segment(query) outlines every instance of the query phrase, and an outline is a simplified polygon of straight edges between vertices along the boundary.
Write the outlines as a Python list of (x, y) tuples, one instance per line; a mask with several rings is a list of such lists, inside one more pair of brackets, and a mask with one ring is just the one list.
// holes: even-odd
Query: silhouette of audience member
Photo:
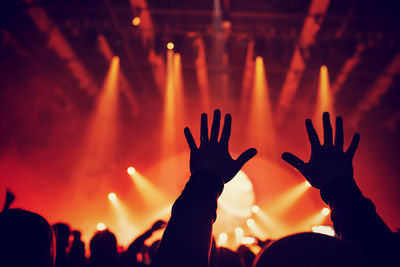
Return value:
[(255, 258), (255, 254), (246, 246), (244, 245), (240, 245), (237, 250), (238, 256), (239, 254), (241, 258), (244, 266), (247, 267), (251, 267)]
[(293, 266), (302, 267), (316, 267), (320, 266), (329, 267), (334, 267), (338, 266), (347, 267), (369, 266), (360, 251), (353, 245), (340, 239), (321, 234), (313, 233), (301, 233), (285, 237), (268, 245), (257, 255), (255, 267), (289, 267)]
[(41, 216), (32, 212), (20, 209), (7, 209), (0, 213), (0, 266), (15, 267), (25, 266), (36, 267), (54, 267), (54, 239), (52, 230), (48, 222)]
[(70, 232), (70, 228), (67, 224), (63, 223), (57, 223), (52, 226), (54, 233), (56, 241), (56, 261), (55, 263), (56, 267), (67, 267), (68, 263), (67, 252), (69, 245)]
[(6, 194), (4, 205), (2, 211), (5, 211), (9, 209), (10, 207), (10, 206), (15, 199), (15, 197), (13, 193), (7, 189)]
[(81, 232), (74, 230), (76, 231), (72, 231), (73, 239), (71, 247), (69, 251), (69, 266), (72, 267), (82, 267), (86, 266), (85, 248), (85, 244), (84, 243), (81, 239)]
[(305, 123), (311, 147), (311, 156), (309, 161), (305, 162), (294, 155), (286, 152), (282, 154), (282, 158), (298, 170), (310, 183), (314, 187), (320, 190), (320, 194), (323, 201), (330, 206), (331, 212), (331, 217), (336, 233), (343, 239), (348, 240), (360, 247), (369, 258), (371, 262), (378, 266), (387, 266), (395, 262), (400, 266), (399, 261), (396, 256), (395, 245), (393, 234), (376, 212), (374, 204), (368, 199), (364, 197), (357, 185), (353, 177), (353, 170), (352, 161), (359, 142), (360, 137), (358, 133), (354, 135), (349, 147), (345, 152), (343, 149), (344, 140), (343, 135), (343, 121), (341, 117), (336, 117), (336, 129), (334, 142), (329, 113), (325, 112), (323, 116), (324, 142), (322, 146), (311, 121), (308, 118)]
[(217, 250), (216, 266), (219, 267), (245, 267), (243, 266), (241, 257), (235, 252), (227, 248), (222, 247), (218, 247)]
[(117, 267), (121, 266), (117, 246), (117, 242), (116, 238), (114, 234), (108, 230), (100, 231), (95, 233), (90, 242), (90, 267)]
[[(135, 266), (139, 265), (137, 258), (138, 253), (143, 252), (143, 249), (145, 246), (144, 242), (149, 238), (150, 238), (155, 231), (162, 229), (166, 226), (166, 222), (162, 221), (163, 220), (158, 220), (153, 224), (151, 228), (141, 235), (134, 240), (130, 245), (127, 250), (124, 254), (124, 262), (128, 264), (130, 266)], [(144, 254), (142, 253), (142, 255), (146, 255)]]
[(190, 166), (191, 176), (181, 194), (175, 202), (172, 209), (171, 217), (164, 233), (157, 253), (154, 259), (153, 266), (208, 266), (210, 251), (212, 230), (212, 226), (216, 218), (217, 200), (222, 192), (225, 183), (230, 181), (247, 161), (254, 157), (257, 152), (254, 148), (246, 150), (235, 161), (231, 156), (228, 150), (228, 146), (231, 129), (231, 118), (230, 114), (226, 114), (224, 124), (220, 139), (218, 140), (220, 129), (220, 120), (221, 114), (219, 110), (214, 111), (214, 116), (209, 137), (208, 132), (207, 115), (202, 113), (201, 120), (200, 143), (198, 148), (188, 127), (184, 131), (190, 150)]

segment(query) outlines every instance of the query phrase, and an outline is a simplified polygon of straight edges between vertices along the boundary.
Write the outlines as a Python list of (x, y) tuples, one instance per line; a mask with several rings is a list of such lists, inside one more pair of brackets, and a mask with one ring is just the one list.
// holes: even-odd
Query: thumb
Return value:
[(236, 160), (236, 164), (237, 162), (238, 169), (241, 169), (243, 165), (257, 154), (257, 150), (255, 148), (251, 148), (243, 152)]
[(299, 171), (302, 172), (303, 167), (304, 165), (304, 161), (299, 158), (291, 153), (285, 152), (282, 155), (282, 159), (291, 165)]

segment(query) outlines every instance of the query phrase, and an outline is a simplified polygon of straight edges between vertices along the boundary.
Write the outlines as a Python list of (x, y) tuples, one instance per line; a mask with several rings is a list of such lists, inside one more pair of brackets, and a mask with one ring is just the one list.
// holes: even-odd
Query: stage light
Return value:
[(242, 228), (241, 227), (237, 227), (235, 230), (236, 235), (240, 236), (244, 235), (242, 234), (244, 233)]
[(253, 213), (257, 214), (260, 210), (259, 206), (255, 205), (253, 205), (251, 209)]
[(100, 222), (97, 224), (97, 230), (102, 231), (106, 229), (106, 225), (104, 223)]
[(139, 25), (141, 21), (140, 17), (134, 17), (132, 21), (132, 25), (135, 26), (139, 26)]
[(246, 221), (246, 224), (250, 227), (251, 227), (255, 226), (255, 222), (254, 219), (250, 218)]
[(219, 234), (218, 240), (217, 242), (218, 246), (226, 245), (228, 236), (226, 233), (223, 232)]
[(115, 201), (117, 198), (116, 194), (114, 193), (109, 193), (108, 195), (108, 199), (111, 201)]
[(129, 167), (127, 168), (127, 172), (130, 176), (131, 175), (135, 174), (135, 170), (136, 171), (133, 167)]
[(243, 237), (241, 243), (246, 245), (250, 245), (255, 243), (256, 241), (257, 240), (253, 237)]
[(325, 234), (326, 235), (330, 236), (334, 236), (336, 235), (334, 230), (331, 226), (327, 225), (317, 225), (312, 227), (312, 232), (317, 233)]
[(307, 181), (305, 181), (305, 184), (309, 187), (313, 186)]
[(174, 49), (174, 44), (172, 42), (168, 42), (167, 45), (167, 49), (172, 50)]
[(330, 214), (330, 209), (325, 207), (325, 208), (322, 209), (321, 212), (322, 215), (326, 216)]

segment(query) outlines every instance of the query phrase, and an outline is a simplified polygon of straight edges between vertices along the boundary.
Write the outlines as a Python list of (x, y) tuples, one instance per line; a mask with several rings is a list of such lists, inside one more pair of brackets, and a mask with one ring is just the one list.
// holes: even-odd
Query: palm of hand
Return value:
[(208, 136), (207, 115), (202, 113), (201, 122), (201, 131), (200, 146), (197, 147), (189, 128), (185, 128), (185, 135), (191, 152), (190, 159), (190, 169), (192, 173), (203, 171), (212, 173), (222, 179), (225, 184), (230, 181), (247, 161), (254, 157), (257, 152), (254, 148), (244, 151), (235, 161), (231, 156), (228, 150), (228, 146), (231, 128), (231, 117), (228, 113), (225, 117), (225, 121), (219, 142), (218, 138), (220, 127), (220, 110), (215, 110), (210, 136)]
[(323, 113), (324, 135), (324, 145), (321, 145), (319, 141), (318, 136), (310, 120), (306, 120), (306, 126), (312, 150), (310, 159), (308, 163), (306, 163), (293, 154), (287, 152), (283, 153), (282, 158), (302, 173), (305, 178), (309, 181), (312, 186), (319, 188), (328, 182), (334, 179), (339, 179), (342, 177), (352, 177), (353, 173), (352, 160), (359, 142), (359, 134), (355, 134), (351, 143), (347, 151), (343, 152), (343, 123), (341, 118), (337, 116), (336, 123), (335, 145), (333, 144), (332, 135), (332, 127), (330, 123), (329, 113)]

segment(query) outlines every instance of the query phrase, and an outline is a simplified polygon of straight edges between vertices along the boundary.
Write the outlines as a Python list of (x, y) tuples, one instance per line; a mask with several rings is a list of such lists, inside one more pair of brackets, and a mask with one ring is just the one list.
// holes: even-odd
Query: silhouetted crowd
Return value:
[[(337, 237), (333, 237), (316, 233), (299, 233), (276, 240), (258, 241), (261, 250), (256, 256), (247, 246), (242, 245), (235, 251), (222, 247), (217, 247), (212, 236), (212, 227), (216, 219), (217, 201), (227, 183), (237, 174), (244, 164), (256, 155), (256, 149), (251, 148), (242, 153), (236, 160), (232, 158), (228, 149), (231, 130), (231, 116), (227, 114), (220, 134), (221, 113), (216, 109), (210, 131), (208, 129), (207, 114), (201, 114), (200, 143), (197, 145), (189, 129), (185, 128), (184, 132), (190, 151), (190, 167), (191, 175), (185, 187), (173, 205), (169, 222), (157, 221), (145, 232), (134, 240), (125, 251), (119, 251), (115, 235), (108, 230), (97, 231), (90, 241), (90, 257), (86, 258), (84, 244), (79, 231), (71, 231), (67, 224), (58, 223), (51, 226), (42, 216), (26, 210), (10, 208), (14, 198), (13, 194), (7, 190), (5, 203), (0, 216), (0, 266), (86, 267), (171, 266), (232, 267), (329, 266), (400, 266), (400, 240), (398, 232), (393, 234), (376, 212), (374, 204), (362, 194), (353, 177), (352, 161), (359, 142), (359, 133), (355, 134), (347, 150), (343, 150), (343, 122), (341, 117), (336, 118), (335, 137), (333, 133), (329, 113), (323, 113), (324, 136), (322, 145), (310, 119), (306, 120), (306, 128), (311, 146), (311, 157), (307, 163), (289, 152), (282, 153), (283, 159), (299, 171), (312, 186), (320, 190), (321, 199), (330, 207), (332, 220)], [(165, 228), (162, 239), (154, 242), (151, 246), (145, 245), (145, 241), (156, 231)]]

